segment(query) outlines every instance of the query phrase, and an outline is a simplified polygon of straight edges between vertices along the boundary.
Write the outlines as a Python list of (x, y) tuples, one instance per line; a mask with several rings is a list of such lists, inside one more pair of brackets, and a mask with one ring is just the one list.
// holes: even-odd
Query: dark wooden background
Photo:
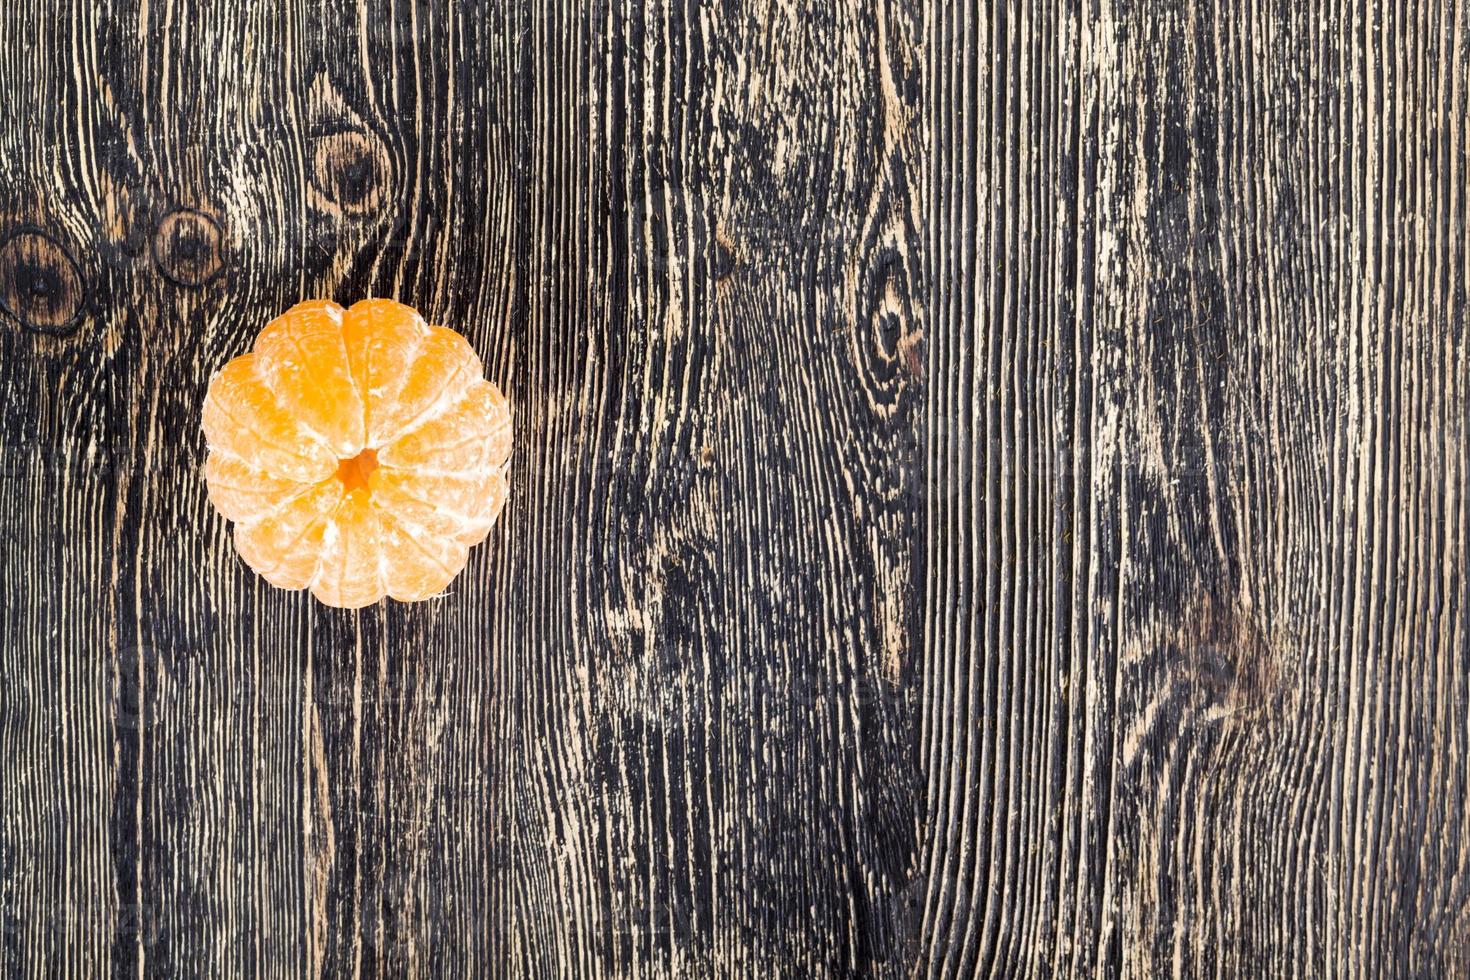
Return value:
[[(12, 976), (1470, 977), (1470, 617), (1467, 591), (1470, 8), (1448, 0), (829, 2), (14, 0), (0, 18), (0, 974)], [(395, 296), (467, 334), (515, 405), (517, 444), (507, 513), (445, 600), (343, 613), (264, 585), (238, 561), (202, 487), (199, 412), (209, 374), (296, 299)]]

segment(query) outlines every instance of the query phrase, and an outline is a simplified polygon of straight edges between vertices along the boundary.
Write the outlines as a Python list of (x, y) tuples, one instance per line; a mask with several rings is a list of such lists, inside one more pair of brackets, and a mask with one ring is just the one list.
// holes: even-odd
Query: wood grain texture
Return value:
[[(1470, 622), (1466, 608), (1470, 14), (1461, 3), (1026, 1), (975, 6), (909, 0), (469, 3), (18, 0), (0, 20), (0, 976), (520, 977), (1455, 976), (1470, 974)], [(264, 585), (236, 557), (204, 494), (199, 410), (209, 375), (297, 298), (395, 296), (467, 335), (513, 403), (517, 443), (507, 512), (444, 600), (345, 612)]]
[(1470, 969), (1470, 868), (1467, 864), (1467, 548), (1466, 147), (1467, 21), (1463, 5), (1103, 3), (935, 10), (932, 86), (935, 221), (926, 238), (936, 281), (928, 418), (930, 488), (925, 764), (930, 800), (922, 970), (942, 976), (1464, 976)]

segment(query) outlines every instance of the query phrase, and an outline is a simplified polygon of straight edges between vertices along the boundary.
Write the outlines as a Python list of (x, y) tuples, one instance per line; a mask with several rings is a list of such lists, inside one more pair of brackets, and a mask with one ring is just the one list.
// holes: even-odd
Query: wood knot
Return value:
[(1206, 596), (1185, 614), (1174, 642), (1183, 655), (1183, 666), (1197, 697), (1233, 716), (1252, 718), (1273, 702), (1281, 684), (1275, 650), (1267, 634), (1254, 617), (1234, 603), (1218, 601)]
[(195, 287), (208, 283), (220, 274), (224, 269), (223, 234), (217, 220), (204, 212), (189, 208), (178, 208), (166, 214), (157, 227), (153, 240), (153, 254), (156, 265), (165, 278), (180, 286)]
[(363, 216), (379, 210), (386, 195), (391, 164), (386, 148), (380, 141), (363, 132), (355, 130), (341, 130), (317, 137), (313, 150), (311, 175), (313, 186), (325, 204), (352, 216)]
[(27, 328), (44, 333), (63, 333), (73, 326), (82, 311), (84, 296), (83, 280), (78, 264), (55, 238), (37, 229), (22, 229), (15, 232), (0, 245), (0, 306)]
[(732, 276), (737, 263), (737, 255), (733, 244), (721, 229), (717, 229), (714, 238), (714, 251), (712, 272), (716, 282), (724, 282)]
[(902, 284), (902, 260), (896, 251), (886, 249), (875, 265), (869, 277), (869, 310), (875, 355), (884, 362), (892, 362), (899, 356), (901, 342), (906, 332), (905, 327), (906, 299)]
[(861, 304), (852, 323), (855, 343), (853, 350), (869, 373), (875, 392), (885, 389), (889, 405), (910, 378), (923, 377), (922, 329), (914, 308), (911, 288), (912, 276), (907, 264), (908, 256), (897, 237), (891, 237), (866, 258), (862, 275)]

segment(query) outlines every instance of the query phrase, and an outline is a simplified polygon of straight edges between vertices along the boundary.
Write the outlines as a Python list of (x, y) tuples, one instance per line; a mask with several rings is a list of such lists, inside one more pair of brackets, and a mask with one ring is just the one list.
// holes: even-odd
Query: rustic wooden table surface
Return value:
[[(1467, 546), (1470, 8), (1458, 0), (843, 2), (15, 0), (0, 18), (0, 975), (11, 976), (1470, 977), (1470, 624)], [(517, 446), (507, 512), (445, 599), (344, 613), (266, 586), (240, 563), (204, 493), (199, 410), (209, 375), (298, 298), (395, 296), (467, 334), (515, 405)]]

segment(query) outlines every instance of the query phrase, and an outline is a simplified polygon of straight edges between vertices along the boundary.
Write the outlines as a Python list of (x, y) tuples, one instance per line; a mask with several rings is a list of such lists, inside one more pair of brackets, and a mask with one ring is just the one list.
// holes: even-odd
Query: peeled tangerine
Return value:
[(482, 363), (463, 337), (448, 328), (428, 325), (410, 306), (373, 298), (344, 309), (326, 300), (300, 303), (266, 326), (251, 353), (233, 359), (212, 377), (202, 413), (209, 450), (205, 473), (211, 502), (234, 526), (235, 547), (247, 564), (271, 583), (286, 589), (308, 588), (326, 605), (356, 609), (387, 596), (413, 602), (439, 594), (466, 565), (468, 548), (484, 539), (506, 500), (505, 468), (512, 442), (509, 406), (496, 385), (482, 378)]

